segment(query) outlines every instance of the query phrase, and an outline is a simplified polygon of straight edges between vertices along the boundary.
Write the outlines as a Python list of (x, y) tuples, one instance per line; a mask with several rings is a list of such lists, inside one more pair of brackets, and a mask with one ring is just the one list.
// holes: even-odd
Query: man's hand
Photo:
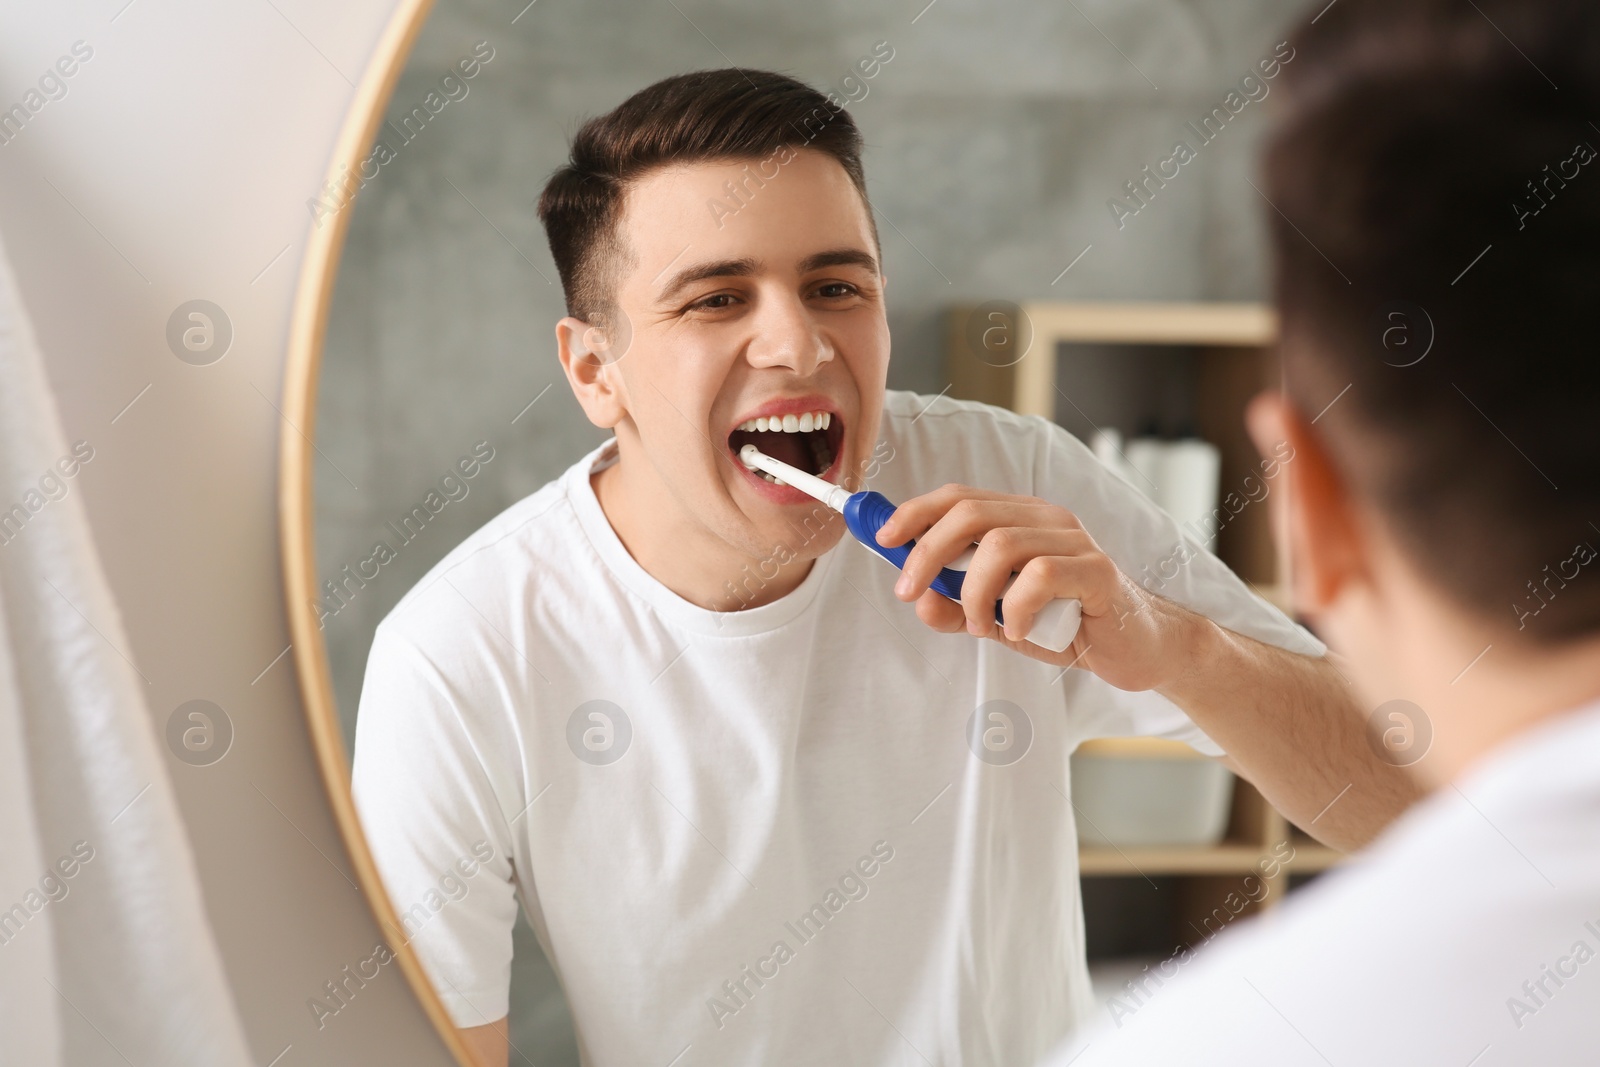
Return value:
[[(1288, 818), (1326, 843), (1345, 849), (1361, 846), (1420, 794), (1405, 772), (1377, 757), (1366, 743), (1363, 714), (1333, 658), (1302, 655), (1234, 633), (1173, 602), (1143, 590), (1117, 568), (1069, 511), (1045, 501), (949, 485), (904, 503), (878, 533), (879, 543), (890, 548), (917, 537), (895, 592), (903, 600), (916, 599), (919, 619), (944, 633), (967, 629), (1044, 662), (1088, 668), (1111, 685), (1127, 691), (1156, 690), (1173, 702), (1229, 754), (1228, 765), (1246, 777)], [(1018, 639), (1043, 605), (1055, 597), (1081, 600), (1083, 624), (1070, 649), (1060, 654), (1003, 635), (993, 620), (993, 604), (1012, 571), (1019, 576), (1002, 601), (1007, 630)], [(928, 588), (940, 567), (958, 556), (978, 541), (959, 605)]]
[[(916, 600), (919, 619), (940, 632), (968, 631), (1045, 662), (1087, 668), (1115, 687), (1133, 692), (1162, 687), (1188, 669), (1194, 644), (1192, 615), (1171, 610), (1171, 603), (1146, 592), (1120, 571), (1069, 510), (1037, 498), (1000, 494), (952, 484), (902, 503), (876, 536), (881, 546), (892, 547), (917, 538), (894, 591), (902, 601)], [(1056, 654), (1023, 639), (1037, 613), (1050, 599), (1075, 598), (1082, 603), (1082, 625), (1070, 648)], [(960, 605), (928, 588), (940, 569), (975, 543), (979, 545), (963, 583)], [(994, 621), (993, 604), (1001, 598), (1005, 632)], [(1014, 571), (1018, 577), (1002, 598), (1002, 590)]]

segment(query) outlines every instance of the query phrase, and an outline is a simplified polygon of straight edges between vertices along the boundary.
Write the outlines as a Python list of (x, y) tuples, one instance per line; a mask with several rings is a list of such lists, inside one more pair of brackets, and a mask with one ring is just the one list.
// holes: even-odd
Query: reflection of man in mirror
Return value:
[[(455, 1023), (493, 1063), (504, 1063), (513, 920), (525, 907), (566, 993), (587, 1064), (749, 1064), (1029, 1064), (1091, 1016), (1067, 756), (1084, 739), (1142, 734), (1185, 741), (1247, 776), (1282, 810), (1332, 845), (1360, 845), (1414, 796), (1407, 779), (1366, 745), (1363, 715), (1318, 640), (1273, 608), (1058, 425), (986, 405), (885, 389), (890, 349), (880, 248), (852, 118), (833, 100), (785, 76), (727, 69), (666, 79), (583, 126), (539, 203), (570, 314), (554, 326), (562, 368), (587, 417), (616, 436), (458, 546), (384, 621), (372, 648), (357, 726), (355, 794), (388, 893), (403, 911), (480, 839), (494, 848), (469, 895), (436, 911), (413, 941)], [(736, 460), (743, 444), (854, 490), (866, 482), (901, 505), (880, 543), (918, 542), (901, 575), (842, 535), (839, 516)], [(1061, 655), (1021, 640), (1044, 603), (1081, 599), (1082, 631)], [(928, 591), (935, 573), (977, 541), (961, 604)], [(1173, 558), (1157, 596), (1128, 577)], [(1003, 632), (993, 607), (1013, 572)]]

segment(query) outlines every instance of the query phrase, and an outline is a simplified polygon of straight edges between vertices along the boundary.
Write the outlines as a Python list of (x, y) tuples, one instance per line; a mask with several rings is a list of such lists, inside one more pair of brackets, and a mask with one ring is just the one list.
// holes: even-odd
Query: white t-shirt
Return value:
[[(518, 894), (567, 994), (586, 1064), (1031, 1064), (1091, 1013), (1067, 757), (1087, 737), (1145, 734), (1179, 738), (1212, 755), (1220, 750), (1163, 696), (1118, 691), (1087, 671), (1058, 669), (965, 634), (934, 633), (891, 593), (896, 571), (849, 537), (820, 557), (795, 591), (761, 607), (719, 613), (685, 602), (642, 569), (612, 531), (588, 477), (616, 455), (611, 441), (470, 536), (413, 589), (377, 629), (357, 724), (354, 793), (376, 861), (418, 952), (458, 1025), (478, 1025), (505, 1016)], [(1235, 631), (1313, 656), (1325, 647), (1262, 599), (1077, 440), (1052, 423), (981, 404), (889, 392), (871, 486), (897, 502), (953, 481), (1052, 500), (1070, 508), (1114, 561), (1130, 575), (1193, 553), (1160, 591)], [(977, 744), (969, 748), (969, 724), (983, 705)]]
[(1050, 1067), (1276, 1064), (1365, 1067), (1571, 1065), (1600, 1063), (1600, 701), (1520, 735), (1401, 817), (1370, 848), (1259, 920), (1225, 930), (1168, 979), (1158, 967), (1117, 1011), (1118, 1023), (1075, 1036), (1049, 1059)]

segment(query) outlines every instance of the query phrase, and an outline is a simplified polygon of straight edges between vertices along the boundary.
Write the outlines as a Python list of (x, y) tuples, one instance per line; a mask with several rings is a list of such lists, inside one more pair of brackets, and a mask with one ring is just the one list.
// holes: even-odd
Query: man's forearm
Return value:
[(458, 1028), (456, 1033), (472, 1055), (479, 1067), (505, 1067), (509, 1059), (508, 1016), (493, 1023), (467, 1028)]
[(1420, 795), (1420, 790), (1403, 771), (1380, 760), (1366, 741), (1364, 716), (1354, 694), (1331, 660), (1298, 654), (1245, 637), (1168, 601), (1177, 623), (1188, 633), (1182, 674), (1156, 690), (1169, 698), (1229, 754), (1229, 763), (1294, 823), (1326, 844), (1349, 851), (1366, 843)]

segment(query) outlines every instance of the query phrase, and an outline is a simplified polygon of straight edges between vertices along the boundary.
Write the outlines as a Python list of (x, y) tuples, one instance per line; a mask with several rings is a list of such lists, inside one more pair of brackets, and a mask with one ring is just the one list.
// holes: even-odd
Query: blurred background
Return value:
[[(606, 435), (587, 423), (559, 372), (551, 331), (565, 308), (534, 207), (546, 176), (563, 161), (575, 127), (659, 78), (693, 69), (737, 65), (782, 70), (845, 98), (867, 142), (866, 170), (884, 249), (893, 347), (889, 386), (935, 394), (952, 386), (945, 334), (952, 308), (989, 301), (1260, 301), (1267, 297), (1262, 197), (1252, 188), (1254, 151), (1275, 97), (1259, 70), (1300, 8), (1261, 0), (1013, 0), (906, 0), (777, 6), (728, 0), (509, 0), (442, 0), (422, 32), (379, 135), (394, 151), (348, 207), (326, 197), (320, 209), (354, 212), (335, 291), (315, 435), (318, 570), (331, 581), (371, 553), (462, 458), (487, 441), (494, 458), (368, 581), (327, 602), (326, 632), (345, 732), (350, 737), (367, 649), (376, 624), (421, 575), (474, 528), (560, 473)], [(1204, 845), (1245, 835), (1248, 854), (1225, 873), (1183, 880), (1184, 864), (1139, 863), (1131, 850), (1084, 881), (1091, 951), (1114, 977), (1174, 949), (1174, 928), (1193, 923), (1285, 828), (1253, 801), (1202, 783), (1221, 821)], [(1072, 399), (1057, 417), (1086, 440), (1095, 428), (1179, 436), (1194, 432), (1196, 374), (1180, 348), (1107, 365), (1103, 353), (1084, 350), (1058, 372)], [(577, 1063), (558, 988), (524, 921), (518, 931), (512, 1043), (538, 1064)], [(1252, 73), (1267, 93), (1237, 109), (1215, 139), (1204, 145), (1192, 130)], [(1195, 157), (1142, 204), (1125, 187), (1171, 155), (1179, 139), (1198, 149)], [(482, 69), (434, 114), (425, 103), (457, 61), (476, 57)], [(893, 55), (865, 80), (855, 64), (874, 52)]]

